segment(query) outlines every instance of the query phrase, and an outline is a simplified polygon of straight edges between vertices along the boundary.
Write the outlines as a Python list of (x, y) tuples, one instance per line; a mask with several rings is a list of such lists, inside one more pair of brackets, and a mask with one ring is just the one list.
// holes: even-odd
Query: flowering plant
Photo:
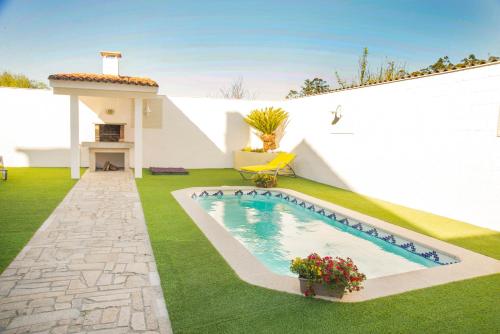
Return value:
[(258, 187), (264, 188), (268, 188), (275, 187), (277, 184), (277, 179), (274, 175), (264, 174), (256, 174), (253, 178), (254, 184)]
[(315, 296), (313, 284), (322, 284), (331, 289), (341, 288), (342, 292), (349, 291), (349, 292), (362, 290), (361, 283), (367, 278), (364, 274), (359, 272), (357, 267), (349, 257), (345, 259), (338, 257), (333, 258), (329, 256), (322, 257), (315, 253), (311, 253), (307, 258), (296, 258), (292, 261), (290, 269), (292, 272), (298, 274), (300, 278), (307, 279), (308, 287), (304, 293), (307, 296)]

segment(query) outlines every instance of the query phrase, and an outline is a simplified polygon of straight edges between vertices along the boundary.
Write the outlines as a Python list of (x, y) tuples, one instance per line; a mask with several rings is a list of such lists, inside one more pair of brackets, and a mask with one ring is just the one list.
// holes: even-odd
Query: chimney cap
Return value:
[(100, 53), (102, 57), (114, 57), (121, 58), (122, 56), (121, 52), (115, 51), (101, 51)]

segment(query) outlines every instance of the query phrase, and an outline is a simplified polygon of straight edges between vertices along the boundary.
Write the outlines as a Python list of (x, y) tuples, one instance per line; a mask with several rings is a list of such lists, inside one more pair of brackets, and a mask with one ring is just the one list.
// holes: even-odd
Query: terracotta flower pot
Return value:
[(268, 150), (273, 150), (277, 148), (276, 141), (276, 135), (274, 134), (264, 134), (260, 137), (263, 142), (263, 148), (265, 152), (270, 151)]
[[(326, 286), (321, 283), (314, 283), (312, 286), (316, 295), (319, 296), (324, 296), (333, 297), (341, 299), (342, 298), (344, 294), (344, 290), (345, 290), (343, 286), (336, 286), (332, 289)], [(304, 293), (308, 290), (309, 286), (308, 280), (303, 278), (299, 278), (301, 292)]]

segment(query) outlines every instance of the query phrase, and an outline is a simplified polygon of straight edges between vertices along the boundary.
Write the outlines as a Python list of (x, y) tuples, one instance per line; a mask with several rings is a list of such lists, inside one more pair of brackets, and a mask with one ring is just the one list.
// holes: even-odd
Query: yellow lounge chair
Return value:
[(238, 171), (243, 178), (246, 179), (245, 174), (273, 174), (275, 177), (279, 175), (287, 176), (291, 176), (295, 177), (296, 175), (290, 164), (295, 159), (296, 155), (291, 153), (286, 153), (282, 152), (284, 153), (279, 153), (277, 157), (268, 163), (264, 165), (259, 165), (247, 166), (241, 167)]

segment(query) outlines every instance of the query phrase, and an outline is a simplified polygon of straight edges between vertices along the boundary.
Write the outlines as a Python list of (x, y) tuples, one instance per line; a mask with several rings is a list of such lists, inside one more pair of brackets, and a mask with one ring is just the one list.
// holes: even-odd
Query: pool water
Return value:
[(320, 214), (289, 202), (281, 198), (260, 195), (250, 196), (225, 195), (200, 197), (196, 198), (202, 208), (207, 212), (239, 241), (272, 272), (284, 275), (297, 276), (289, 271), (291, 260), (297, 257), (305, 257), (314, 251), (322, 256), (330, 256), (351, 257), (361, 272), (369, 278), (374, 278), (432, 267), (441, 265), (426, 258), (410, 252), (398, 246), (352, 228)]

